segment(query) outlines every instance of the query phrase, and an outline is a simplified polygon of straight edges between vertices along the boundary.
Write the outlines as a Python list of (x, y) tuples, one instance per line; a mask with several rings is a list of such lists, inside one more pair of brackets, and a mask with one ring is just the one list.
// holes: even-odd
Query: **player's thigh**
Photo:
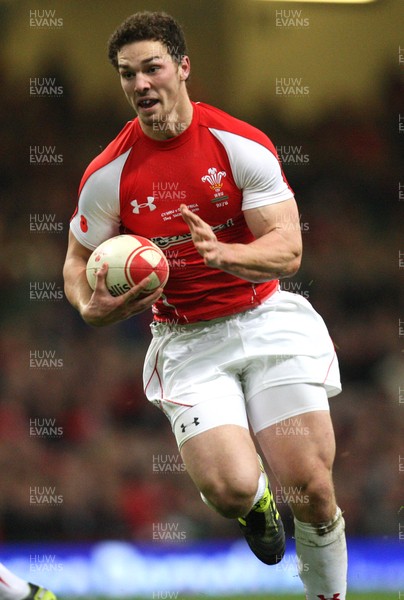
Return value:
[(230, 384), (221, 387), (218, 383), (217, 395), (209, 397), (204, 393), (203, 385), (199, 386), (201, 401), (194, 406), (186, 407), (170, 402), (164, 403), (164, 411), (169, 420), (184, 462), (188, 472), (200, 491), (207, 495), (211, 493), (216, 497), (231, 493), (241, 492), (248, 495), (251, 487), (255, 495), (259, 473), (259, 468), (255, 446), (250, 433), (244, 398), (241, 391), (236, 387), (230, 395), (224, 395)]
[(255, 495), (260, 471), (255, 447), (248, 429), (238, 425), (220, 425), (194, 436), (186, 441), (181, 448), (181, 454), (189, 474), (200, 491), (208, 496), (222, 497), (228, 494)]
[(329, 411), (314, 411), (305, 413), (270, 426), (257, 433), (258, 442), (262, 450), (281, 486), (276, 495), (289, 504), (296, 518), (309, 523), (320, 522), (327, 522), (334, 517), (336, 510), (336, 501), (332, 475), (332, 466), (335, 454), (334, 434)]
[(269, 388), (252, 399), (254, 418), (253, 427), (259, 444), (271, 468), (282, 485), (305, 485), (317, 478), (325, 478), (331, 471), (335, 455), (335, 438), (326, 393), (323, 387), (311, 384), (295, 384)]
[(329, 413), (328, 411), (306, 413), (269, 427), (257, 433), (257, 440), (275, 475), (283, 485), (296, 485), (307, 486), (312, 479), (323, 477), (326, 472), (330, 475), (335, 455), (335, 438)]

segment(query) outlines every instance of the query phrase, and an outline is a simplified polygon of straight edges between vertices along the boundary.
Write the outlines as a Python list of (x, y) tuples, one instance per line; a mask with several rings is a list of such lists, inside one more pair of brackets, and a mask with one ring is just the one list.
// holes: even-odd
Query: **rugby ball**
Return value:
[(100, 244), (93, 252), (88, 259), (86, 270), (87, 279), (90, 286), (94, 291), (96, 283), (96, 273), (104, 263), (108, 263), (108, 270), (106, 278), (106, 285), (112, 296), (122, 295), (146, 277), (150, 276), (150, 281), (144, 293), (148, 294), (165, 285), (169, 276), (169, 267), (167, 259), (161, 250), (150, 240), (141, 236), (128, 234), (122, 234), (109, 239)]

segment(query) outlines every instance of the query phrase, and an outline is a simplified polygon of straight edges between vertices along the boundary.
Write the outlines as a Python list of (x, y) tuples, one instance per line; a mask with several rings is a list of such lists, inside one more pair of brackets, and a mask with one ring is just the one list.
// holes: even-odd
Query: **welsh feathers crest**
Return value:
[(212, 190), (217, 193), (220, 192), (223, 184), (221, 181), (223, 177), (226, 177), (226, 171), (220, 171), (218, 172), (216, 168), (212, 167), (208, 169), (208, 174), (201, 178), (202, 182), (208, 182)]

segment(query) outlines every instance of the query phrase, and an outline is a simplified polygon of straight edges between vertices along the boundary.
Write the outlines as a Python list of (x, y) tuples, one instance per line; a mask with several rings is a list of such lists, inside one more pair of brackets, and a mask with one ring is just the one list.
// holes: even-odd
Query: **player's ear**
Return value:
[(185, 81), (189, 78), (191, 66), (190, 65), (190, 60), (188, 56), (184, 55), (183, 55), (179, 64), (179, 66), (180, 80)]

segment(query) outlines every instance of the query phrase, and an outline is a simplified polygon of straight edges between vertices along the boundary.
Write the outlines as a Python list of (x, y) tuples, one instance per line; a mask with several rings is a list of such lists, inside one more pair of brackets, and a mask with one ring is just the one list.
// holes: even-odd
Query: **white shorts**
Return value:
[[(250, 401), (264, 390), (297, 384), (311, 384), (310, 389), (322, 389), (321, 397), (316, 392), (312, 403), (308, 402), (305, 394), (292, 394), (286, 409), (283, 402), (271, 402), (271, 395), (268, 391), (268, 403), (274, 405), (265, 409), (265, 420), (267, 425), (307, 411), (328, 408), (327, 398), (338, 394), (341, 390), (338, 362), (333, 345), (323, 320), (306, 299), (300, 295), (279, 290), (258, 307), (229, 317), (187, 325), (156, 323), (151, 324), (153, 338), (146, 356), (144, 370), (144, 387), (147, 398), (161, 408), (171, 421), (179, 445), (194, 435), (221, 424), (238, 424), (246, 427), (247, 417), (252, 418), (255, 432), (261, 428), (258, 422), (260, 411), (249, 414)], [(206, 402), (205, 407), (198, 407), (211, 415), (204, 427), (195, 416), (188, 423), (184, 410)], [(236, 404), (244, 406), (242, 418)]]

